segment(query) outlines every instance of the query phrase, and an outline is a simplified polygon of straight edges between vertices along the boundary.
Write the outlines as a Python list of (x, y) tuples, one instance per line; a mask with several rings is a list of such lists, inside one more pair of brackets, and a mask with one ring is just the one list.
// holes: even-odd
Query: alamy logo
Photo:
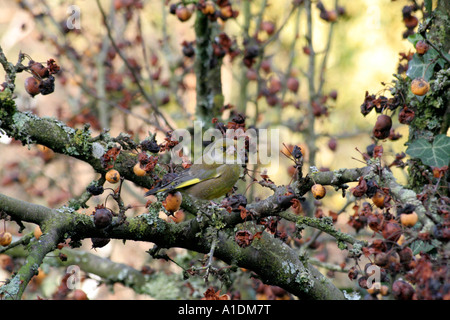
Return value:
[[(245, 130), (241, 129), (229, 129), (224, 132), (218, 129), (211, 129), (203, 130), (203, 126), (201, 121), (195, 121), (193, 135), (187, 129), (177, 129), (172, 132), (172, 138), (179, 142), (171, 151), (171, 159), (174, 164), (181, 164), (187, 158), (192, 163), (201, 163), (206, 162), (211, 159), (216, 163), (220, 163), (257, 164), (267, 166), (277, 167), (279, 162), (280, 144), (279, 129), (249, 129)], [(213, 142), (204, 149), (203, 146), (203, 141), (211, 141)], [(223, 153), (219, 153), (220, 147), (223, 147)]]
[(79, 289), (81, 280), (80, 275), (80, 267), (76, 265), (69, 265), (66, 271), (67, 274), (72, 274), (67, 278), (66, 282), (67, 288), (71, 290)]
[(68, 6), (67, 13), (69, 16), (66, 21), (66, 25), (69, 30), (77, 29), (81, 29), (81, 11), (79, 6), (75, 5)]

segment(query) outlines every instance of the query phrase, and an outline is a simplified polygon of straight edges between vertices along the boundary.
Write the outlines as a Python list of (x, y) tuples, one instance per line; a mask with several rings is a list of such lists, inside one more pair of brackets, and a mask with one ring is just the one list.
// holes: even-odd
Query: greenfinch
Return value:
[(212, 144), (211, 144), (202, 157), (200, 161), (195, 161), (188, 169), (177, 176), (171, 182), (156, 188), (152, 189), (144, 195), (147, 196), (163, 192), (167, 193), (169, 192), (180, 191), (201, 200), (213, 200), (225, 195), (230, 192), (240, 176), (242, 166), (238, 160), (238, 153), (235, 145), (235, 141), (231, 139), (222, 139)]

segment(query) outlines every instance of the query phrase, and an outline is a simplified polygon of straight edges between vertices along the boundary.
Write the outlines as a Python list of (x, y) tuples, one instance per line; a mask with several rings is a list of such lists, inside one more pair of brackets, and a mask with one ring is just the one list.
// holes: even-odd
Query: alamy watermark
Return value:
[(67, 8), (67, 14), (69, 15), (66, 21), (66, 27), (70, 30), (77, 29), (77, 30), (81, 29), (81, 10), (79, 6), (75, 5), (72, 5)]
[[(190, 162), (195, 164), (204, 163), (208, 164), (208, 159), (216, 163), (220, 163), (257, 164), (267, 166), (278, 167), (280, 151), (280, 133), (278, 129), (228, 129), (224, 132), (218, 129), (211, 128), (203, 131), (203, 125), (201, 121), (194, 121), (194, 129), (193, 133), (185, 129), (177, 129), (172, 132), (172, 138), (179, 142), (175, 147), (171, 149), (171, 161), (176, 164), (181, 164), (187, 157)], [(212, 141), (207, 147), (203, 148), (203, 141)], [(218, 152), (222, 146), (222, 153)]]
[(66, 272), (66, 273), (70, 274), (66, 281), (67, 288), (71, 290), (79, 289), (80, 288), (81, 278), (81, 274), (80, 267), (76, 265), (71, 265), (67, 267)]

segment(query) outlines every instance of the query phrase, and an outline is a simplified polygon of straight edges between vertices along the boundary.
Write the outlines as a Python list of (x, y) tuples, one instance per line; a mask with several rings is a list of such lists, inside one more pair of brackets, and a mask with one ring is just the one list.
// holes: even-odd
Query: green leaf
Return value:
[(408, 144), (408, 148), (405, 152), (413, 158), (419, 158), (424, 164), (432, 167), (436, 167), (440, 168), (449, 164), (450, 156), (450, 137), (442, 134), (436, 136), (432, 145), (425, 139), (418, 139)]
[(411, 243), (410, 247), (413, 252), (413, 255), (419, 254), (421, 252), (425, 253), (429, 252), (435, 248), (436, 247), (435, 245), (431, 243), (427, 243), (421, 240), (417, 240), (412, 243)]
[(424, 40), (423, 36), (418, 33), (415, 33), (413, 34), (409, 36), (408, 36), (407, 40), (412, 43), (415, 48), (416, 43), (421, 40)]
[(427, 81), (431, 79), (434, 73), (434, 68), (437, 62), (436, 57), (439, 55), (437, 51), (431, 48), (425, 54), (421, 56), (416, 53), (413, 56), (412, 60), (408, 64), (408, 69), (406, 75), (411, 79), (422, 77)]

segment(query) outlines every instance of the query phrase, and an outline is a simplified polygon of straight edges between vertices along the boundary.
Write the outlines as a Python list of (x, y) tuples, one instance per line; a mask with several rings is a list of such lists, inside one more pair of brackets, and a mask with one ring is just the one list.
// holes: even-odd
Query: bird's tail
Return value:
[(145, 196), (153, 195), (157, 193), (162, 192), (166, 190), (165, 188), (161, 189), (162, 188), (154, 188), (146, 192), (144, 196), (147, 197)]

